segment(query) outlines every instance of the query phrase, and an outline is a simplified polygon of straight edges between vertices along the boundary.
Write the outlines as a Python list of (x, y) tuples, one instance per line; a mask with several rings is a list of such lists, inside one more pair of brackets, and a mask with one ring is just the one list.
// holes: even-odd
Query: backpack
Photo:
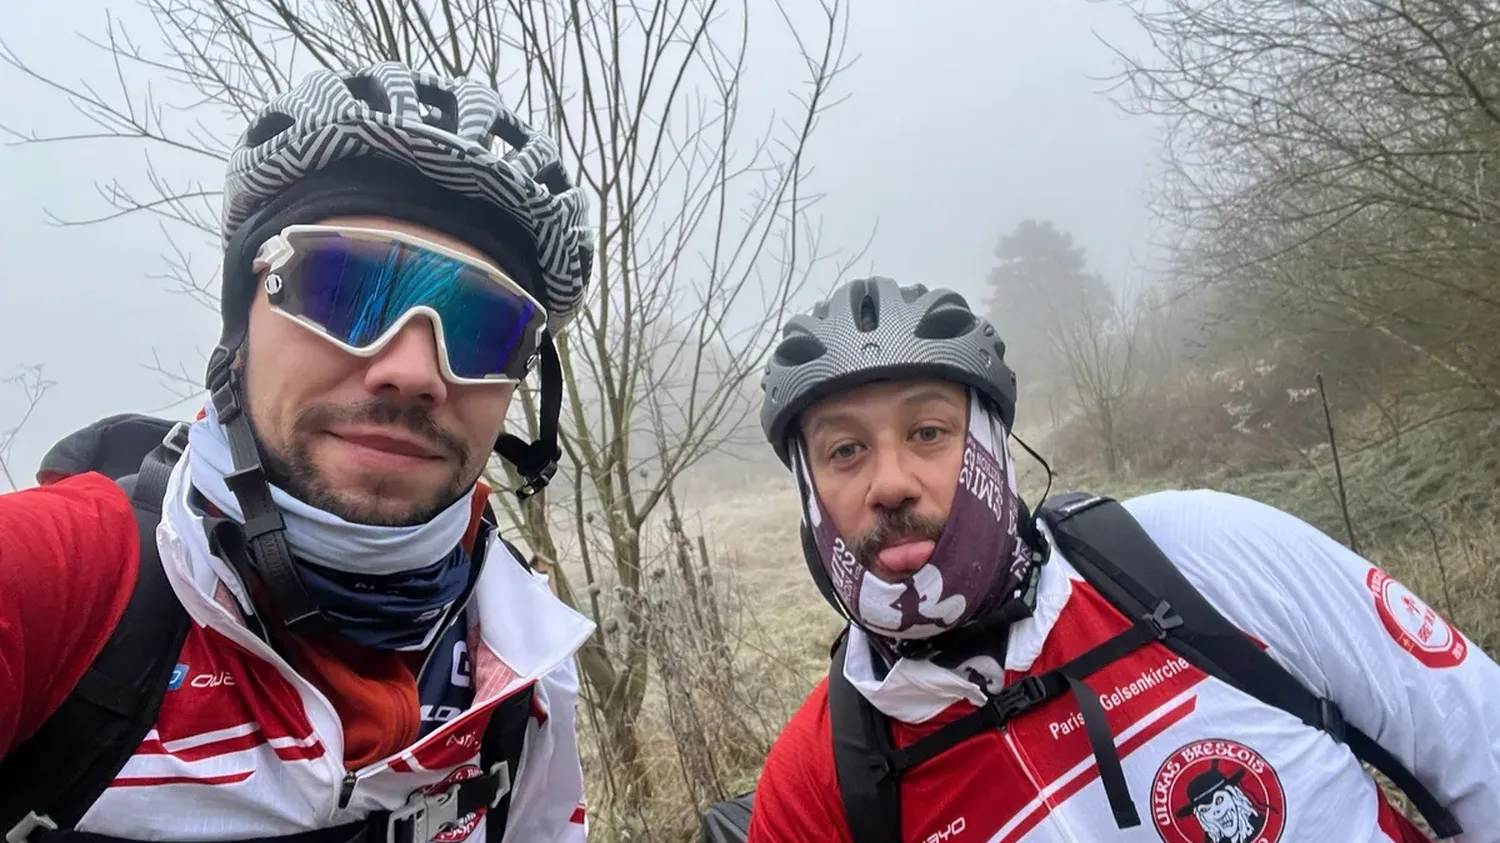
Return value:
[(727, 800), (713, 803), (706, 809), (701, 820), (701, 835), (702, 843), (743, 843), (747, 840), (754, 796), (753, 790)]
[[(135, 752), (153, 725), (174, 674), (190, 620), (168, 582), (156, 545), (156, 530), (171, 471), (187, 445), (187, 425), (135, 414), (107, 417), (61, 440), (44, 456), (37, 478), (43, 482), (95, 470), (118, 482), (131, 500), (139, 529), (140, 569), (128, 604), (106, 644), (70, 695), (31, 737), (0, 759), (0, 826), (10, 843), (107, 843), (114, 838), (75, 831), (75, 826)], [(415, 794), (406, 807), (341, 826), (288, 836), (287, 843), (427, 843), (447, 825), (486, 805), (489, 840), (502, 840), (510, 802), (511, 772), (519, 768), (534, 690), (529, 686), (498, 705), (481, 740), (480, 763), (488, 774), (465, 780), (438, 797)], [(493, 525), (494, 512), (486, 502), (484, 518)], [(522, 558), (513, 546), (501, 539), (517, 561)]]
[(1141, 824), (1125, 782), (1118, 753), (1097, 695), (1082, 682), (1083, 678), (1155, 640), (1191, 664), (1346, 744), (1358, 758), (1379, 770), (1404, 792), (1440, 838), (1452, 837), (1463, 831), (1453, 816), (1394, 756), (1361, 731), (1345, 722), (1336, 704), (1312, 693), (1238, 628), (1222, 616), (1178, 570), (1122, 505), (1106, 496), (1073, 493), (1052, 498), (1039, 510), (1060, 549), (1088, 583), (1135, 624), (1129, 629), (1049, 673), (1020, 680), (995, 695), (984, 706), (901, 749), (894, 748), (889, 720), (860, 695), (843, 674), (847, 635), (836, 642), (828, 691), (836, 773), (853, 843), (901, 843), (900, 777), (904, 772), (979, 733), (996, 728), (1033, 707), (1069, 692), (1076, 698), (1117, 826), (1123, 829)]

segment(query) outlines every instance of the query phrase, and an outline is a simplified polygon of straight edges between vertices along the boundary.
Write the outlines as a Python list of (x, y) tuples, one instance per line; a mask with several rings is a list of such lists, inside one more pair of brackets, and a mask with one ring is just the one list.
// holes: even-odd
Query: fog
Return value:
[[(855, 61), (835, 82), (833, 93), (846, 99), (826, 113), (806, 151), (824, 248), (862, 256), (851, 270), (952, 287), (980, 301), (998, 237), (1028, 217), (1055, 221), (1086, 247), (1091, 267), (1113, 282), (1142, 273), (1151, 222), (1145, 201), (1158, 131), (1152, 120), (1127, 116), (1101, 92), (1116, 66), (1109, 43), (1130, 45), (1140, 40), (1124, 11), (1113, 4), (1074, 2), (939, 2), (920, 10), (897, 0), (860, 0), (851, 10), (846, 51)], [(54, 384), (11, 446), (8, 462), (23, 486), (44, 450), (58, 437), (104, 415), (132, 410), (188, 415), (198, 402), (151, 368), (158, 363), (195, 381), (216, 336), (216, 313), (178, 292), (165, 276), (171, 252), (165, 222), (146, 212), (84, 225), (58, 225), (114, 213), (100, 191), (117, 178), (145, 198), (147, 162), (169, 183), (218, 189), (219, 165), (206, 157), (119, 139), (17, 144), (0, 147), (0, 284), (0, 376), (37, 363)], [(105, 38), (107, 15), (149, 47), (156, 37), (148, 13), (135, 3), (77, 0), (66, 17), (41, 4), (20, 5), (8, 15), (4, 40), (20, 61), (63, 83), (88, 82), (108, 98), (119, 90), (109, 54), (84, 40)], [(96, 132), (60, 91), (0, 64), (0, 125), (43, 136)], [(795, 62), (768, 61), (748, 69), (743, 95), (748, 110), (777, 106), (802, 78)], [(200, 278), (209, 276), (217, 259), (211, 238), (176, 236)], [(0, 384), (0, 431), (15, 425), (26, 408), (19, 388)], [(165, 115), (171, 120), (203, 119), (227, 138), (239, 129), (211, 109)], [(138, 102), (159, 79), (127, 69), (127, 86)], [(832, 278), (813, 278), (804, 299), (825, 288)]]

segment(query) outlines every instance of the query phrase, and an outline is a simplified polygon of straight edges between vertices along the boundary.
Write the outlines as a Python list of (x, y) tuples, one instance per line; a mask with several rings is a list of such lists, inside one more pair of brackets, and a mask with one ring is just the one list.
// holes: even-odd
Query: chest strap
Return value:
[(1151, 613), (1136, 620), (1130, 628), (1059, 667), (1045, 673), (1022, 678), (989, 698), (977, 709), (902, 748), (885, 751), (881, 776), (898, 779), (907, 771), (988, 730), (1001, 729), (1014, 718), (1066, 693), (1071, 693), (1079, 707), (1090, 744), (1118, 828), (1138, 827), (1140, 819), (1129, 794), (1120, 759), (1102, 704), (1083, 679), (1151, 642), (1165, 639), (1167, 632), (1183, 622), (1166, 601), (1161, 601)]
[[(359, 821), (323, 829), (276, 837), (250, 838), (224, 843), (427, 843), (477, 810), (495, 810), (510, 792), (512, 783), (508, 762), (501, 761), (492, 765), (486, 774), (459, 782), (440, 794), (415, 793), (403, 807), (394, 811), (378, 811)], [(74, 830), (60, 830), (49, 819), (31, 813), (6, 834), (8, 843), (138, 843), (131, 839)]]

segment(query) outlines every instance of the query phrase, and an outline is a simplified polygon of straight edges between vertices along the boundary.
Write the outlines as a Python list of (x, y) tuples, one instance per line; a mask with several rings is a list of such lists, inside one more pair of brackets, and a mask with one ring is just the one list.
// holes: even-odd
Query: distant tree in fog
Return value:
[(1026, 220), (1000, 239), (994, 253), (1000, 262), (988, 273), (986, 312), (1007, 345), (1007, 358), (1017, 372), (1023, 389), (1033, 388), (1066, 372), (1066, 357), (1057, 353), (1055, 337), (1066, 333), (1066, 324), (1080, 312), (1080, 303), (1086, 302), (1089, 314), (1114, 308), (1114, 295), (1102, 278), (1088, 270), (1084, 248), (1075, 245), (1072, 235), (1047, 221)]

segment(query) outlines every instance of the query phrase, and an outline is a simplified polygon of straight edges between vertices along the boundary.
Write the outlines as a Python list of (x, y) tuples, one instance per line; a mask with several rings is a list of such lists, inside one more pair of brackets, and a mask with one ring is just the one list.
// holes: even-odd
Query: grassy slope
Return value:
[[(1500, 450), (1491, 443), (1457, 438), (1449, 430), (1433, 427), (1406, 435), (1402, 441), (1355, 449), (1341, 460), (1358, 550), (1395, 576), (1456, 623), (1473, 640), (1492, 655), (1500, 651), (1500, 527), (1495, 520), (1495, 482), (1500, 476)], [(1347, 545), (1348, 535), (1339, 501), (1334, 466), (1326, 456), (1316, 462), (1274, 470), (1238, 474), (1221, 470), (1210, 476), (1107, 477), (1089, 467), (1059, 474), (1052, 491), (1083, 490), (1107, 493), (1120, 499), (1160, 489), (1208, 487), (1257, 499), (1301, 517)], [(1045, 479), (1037, 469), (1023, 472), (1022, 488), (1034, 500)]]

